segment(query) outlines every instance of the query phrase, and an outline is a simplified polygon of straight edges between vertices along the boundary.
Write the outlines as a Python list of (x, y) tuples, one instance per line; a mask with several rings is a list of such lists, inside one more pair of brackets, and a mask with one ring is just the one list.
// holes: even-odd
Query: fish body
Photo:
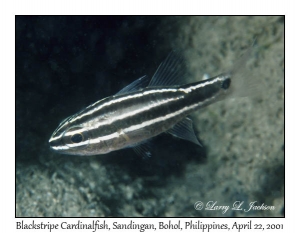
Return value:
[(134, 149), (136, 153), (146, 156), (151, 156), (151, 149), (149, 145), (149, 139), (165, 132), (177, 137), (190, 141), (200, 146), (200, 144), (193, 130), (192, 122), (187, 116), (192, 112), (231, 95), (236, 88), (233, 84), (233, 77), (237, 72), (233, 69), (229, 72), (217, 76), (212, 78), (197, 82), (183, 85), (178, 84), (184, 72), (182, 59), (172, 53), (168, 57), (160, 66), (152, 78), (150, 82), (146, 75), (130, 84), (115, 95), (105, 98), (94, 103), (78, 113), (71, 116), (64, 120), (54, 132), (49, 141), (51, 149), (60, 153), (79, 155), (88, 155), (105, 154), (117, 150), (130, 147)]

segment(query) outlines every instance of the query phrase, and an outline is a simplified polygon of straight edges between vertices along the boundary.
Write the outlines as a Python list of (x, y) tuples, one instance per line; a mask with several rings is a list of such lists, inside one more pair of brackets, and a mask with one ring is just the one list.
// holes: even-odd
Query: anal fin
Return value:
[(198, 140), (196, 136), (194, 131), (193, 126), (192, 120), (187, 117), (175, 125), (170, 129), (166, 132), (176, 137), (192, 142), (200, 146), (202, 146)]

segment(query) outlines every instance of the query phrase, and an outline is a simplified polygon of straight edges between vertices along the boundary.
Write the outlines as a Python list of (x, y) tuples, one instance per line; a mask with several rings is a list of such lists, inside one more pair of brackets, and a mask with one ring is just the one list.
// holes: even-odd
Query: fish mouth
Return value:
[(49, 145), (51, 150), (55, 150), (56, 144), (53, 140), (52, 136), (49, 140)]
[(60, 145), (62, 145), (61, 141), (62, 142), (61, 138), (54, 138), (53, 135), (52, 135), (49, 140), (49, 145), (51, 150), (58, 152), (60, 152), (60, 150), (63, 150), (63, 146)]

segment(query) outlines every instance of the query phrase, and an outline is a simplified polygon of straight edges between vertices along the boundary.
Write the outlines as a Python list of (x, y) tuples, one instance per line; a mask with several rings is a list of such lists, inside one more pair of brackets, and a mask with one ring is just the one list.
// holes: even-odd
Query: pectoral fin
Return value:
[(137, 154), (141, 156), (145, 159), (150, 158), (152, 155), (151, 151), (152, 145), (152, 144), (149, 140), (145, 142), (137, 145), (133, 147), (133, 149), (136, 153)]

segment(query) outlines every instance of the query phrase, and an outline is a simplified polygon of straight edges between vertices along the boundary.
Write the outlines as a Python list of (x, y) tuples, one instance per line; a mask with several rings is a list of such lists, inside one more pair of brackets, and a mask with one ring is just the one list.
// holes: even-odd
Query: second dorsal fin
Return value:
[(158, 86), (171, 86), (178, 85), (182, 84), (183, 78), (185, 76), (186, 72), (186, 68), (184, 60), (177, 52), (173, 51), (168, 55), (168, 56), (160, 65), (153, 76), (149, 84), (149, 87)]

